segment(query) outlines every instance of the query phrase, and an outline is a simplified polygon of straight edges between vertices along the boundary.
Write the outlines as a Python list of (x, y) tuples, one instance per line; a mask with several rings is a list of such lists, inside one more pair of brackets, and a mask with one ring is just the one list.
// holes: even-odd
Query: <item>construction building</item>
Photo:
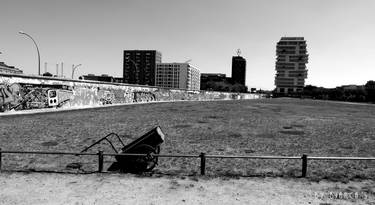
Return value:
[(153, 50), (124, 50), (123, 76), (123, 82), (126, 83), (131, 84), (148, 85), (155, 86), (155, 74), (156, 64), (161, 62), (162, 55), (159, 51)]
[(282, 37), (280, 41), (277, 44), (276, 53), (277, 57), (276, 62), (276, 75), (275, 77), (276, 93), (284, 95), (287, 94), (297, 94), (303, 91), (304, 86), (307, 75), (306, 63), (308, 63), (308, 56), (306, 48), (306, 42), (303, 37)]
[(157, 63), (156, 66), (155, 85), (160, 87), (169, 88), (192, 90), (200, 90), (200, 71), (196, 68), (192, 66), (188, 63)]

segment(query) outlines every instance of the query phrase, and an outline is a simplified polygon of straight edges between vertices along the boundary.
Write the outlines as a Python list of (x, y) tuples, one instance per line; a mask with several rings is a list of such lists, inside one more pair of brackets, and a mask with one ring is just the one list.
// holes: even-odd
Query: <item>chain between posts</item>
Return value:
[[(198, 155), (182, 155), (174, 154), (176, 155), (158, 154), (153, 155), (156, 157), (172, 157), (195, 158), (200, 158), (201, 160), (200, 167), (200, 171), (201, 175), (205, 175), (206, 163), (206, 158), (230, 158), (253, 159), (273, 159), (302, 160), (302, 173), (301, 177), (306, 177), (307, 175), (308, 160), (352, 160), (375, 161), (375, 157), (313, 157), (315, 156), (310, 157), (304, 153), (301, 157), (295, 156), (239, 156), (217, 155), (207, 155), (203, 152)], [(65, 152), (58, 152), (36, 151), (18, 151), (2, 150), (0, 147), (0, 172), (2, 169), (2, 158), (4, 154), (39, 154), (44, 155), (48, 154), (57, 155), (73, 155), (80, 156), (78, 155), (93, 156), (98, 156), (98, 171), (103, 173), (104, 156), (146, 156), (146, 154), (120, 153), (122, 154), (103, 153), (105, 152), (101, 151), (97, 153), (87, 153)]]

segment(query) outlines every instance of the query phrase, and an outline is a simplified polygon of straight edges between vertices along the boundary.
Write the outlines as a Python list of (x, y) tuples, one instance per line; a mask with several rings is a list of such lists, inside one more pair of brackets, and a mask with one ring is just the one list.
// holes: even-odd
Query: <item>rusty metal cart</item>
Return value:
[[(114, 151), (119, 154), (146, 154), (146, 156), (115, 156), (116, 161), (108, 169), (108, 171), (117, 171), (135, 173), (151, 171), (158, 163), (158, 157), (153, 154), (160, 154), (160, 146), (164, 141), (165, 136), (160, 127), (159, 126), (154, 128), (129, 144), (125, 145), (120, 136), (115, 133), (111, 133), (97, 141), (88, 147), (81, 151), (81, 153), (86, 151), (105, 140), (109, 143)], [(121, 144), (122, 148), (118, 151), (111, 140), (108, 138), (115, 136)]]

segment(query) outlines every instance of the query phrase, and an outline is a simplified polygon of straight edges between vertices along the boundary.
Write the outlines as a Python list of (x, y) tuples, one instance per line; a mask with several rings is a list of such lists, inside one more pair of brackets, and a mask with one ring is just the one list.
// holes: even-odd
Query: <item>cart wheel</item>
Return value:
[(160, 152), (160, 146), (157, 146), (156, 149), (156, 154), (159, 154)]
[(131, 153), (147, 154), (147, 156), (133, 157), (132, 156), (130, 160), (129, 158), (130, 164), (129, 162), (128, 168), (130, 172), (145, 172), (150, 171), (156, 166), (158, 161), (158, 157), (153, 156), (153, 154), (157, 154), (160, 152), (160, 148), (157, 147), (155, 150), (152, 146), (144, 144), (141, 144), (133, 149)]

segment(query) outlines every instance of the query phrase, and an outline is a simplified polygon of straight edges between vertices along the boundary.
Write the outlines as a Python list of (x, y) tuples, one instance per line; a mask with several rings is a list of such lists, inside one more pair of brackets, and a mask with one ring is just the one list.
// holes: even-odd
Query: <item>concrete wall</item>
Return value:
[[(232, 93), (205, 91), (192, 91), (182, 90), (164, 89), (156, 87), (136, 85), (112, 83), (107, 83), (92, 81), (83, 81), (45, 77), (20, 75), (0, 74), (0, 110), (4, 111), (9, 110), (19, 110), (54, 107), (77, 107), (98, 106), (108, 104), (121, 104), (141, 102), (161, 101), (200, 100), (227, 100), (250, 99), (257, 99), (262, 97), (258, 94), (240, 93)], [(56, 91), (57, 94), (54, 98), (52, 94), (48, 95), (52, 91)]]

